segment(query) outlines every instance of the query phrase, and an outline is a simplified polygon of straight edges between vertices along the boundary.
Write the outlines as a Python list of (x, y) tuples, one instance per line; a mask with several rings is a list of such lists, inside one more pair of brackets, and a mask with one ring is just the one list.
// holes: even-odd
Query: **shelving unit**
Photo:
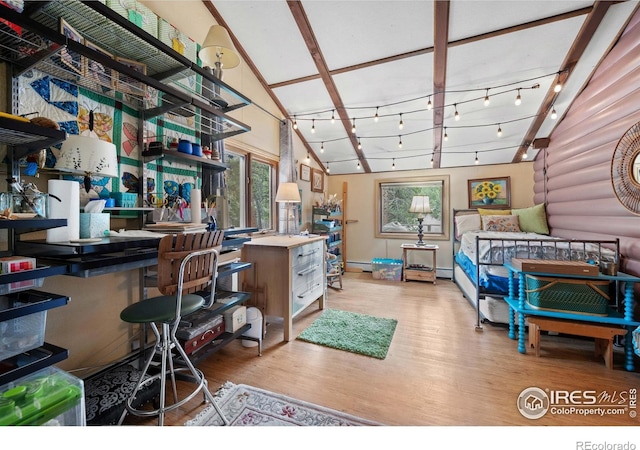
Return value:
[(327, 251), (332, 254), (336, 255), (342, 266), (344, 262), (343, 257), (343, 234), (344, 232), (342, 211), (338, 210), (332, 211), (327, 209), (314, 207), (312, 219), (312, 233), (328, 236), (327, 241)]

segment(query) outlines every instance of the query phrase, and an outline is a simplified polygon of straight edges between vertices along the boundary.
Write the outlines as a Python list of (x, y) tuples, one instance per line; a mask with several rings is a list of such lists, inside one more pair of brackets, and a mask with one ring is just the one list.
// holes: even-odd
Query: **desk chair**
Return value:
[[(146, 360), (139, 381), (127, 401), (119, 423), (123, 423), (127, 413), (143, 417), (158, 416), (158, 425), (163, 426), (165, 413), (179, 407), (193, 398), (202, 390), (204, 395), (204, 401), (210, 401), (226, 426), (228, 422), (220, 410), (207, 386), (207, 382), (202, 372), (193, 365), (184, 351), (175, 335), (181, 318), (201, 308), (210, 306), (214, 302), (219, 250), (223, 237), (223, 231), (186, 234), (167, 235), (160, 240), (158, 252), (158, 289), (162, 295), (132, 304), (121, 312), (121, 319), (126, 322), (147, 325), (151, 327), (156, 339), (154, 348)], [(137, 409), (131, 405), (141, 387), (157, 379), (161, 381), (159, 407), (152, 410)], [(196, 385), (193, 391), (183, 399), (178, 400), (175, 377), (176, 372), (186, 372)], [(148, 372), (155, 355), (160, 355), (160, 372), (152, 375)], [(171, 381), (174, 402), (166, 405), (166, 386), (167, 376)], [(186, 367), (174, 368), (173, 350), (175, 350)], [(205, 302), (206, 291), (210, 291), (210, 299)], [(157, 324), (161, 324), (160, 332)]]

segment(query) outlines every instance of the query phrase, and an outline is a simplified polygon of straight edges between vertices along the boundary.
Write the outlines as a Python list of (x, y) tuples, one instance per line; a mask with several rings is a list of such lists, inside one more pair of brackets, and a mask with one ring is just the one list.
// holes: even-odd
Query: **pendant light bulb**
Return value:
[(352, 125), (352, 130), (351, 130), (354, 135), (356, 132), (356, 128), (355, 119), (354, 117)]
[(455, 111), (454, 115), (454, 119), (457, 121), (461, 120), (460, 119), (460, 115), (457, 109), (457, 105), (455, 103), (454, 105)]
[(478, 165), (479, 163), (479, 161), (477, 151), (475, 154), (475, 164)]
[(400, 149), (402, 149), (402, 141), (401, 136), (399, 136), (399, 140), (398, 147)]
[(377, 123), (379, 119), (378, 108), (377, 106), (376, 108), (376, 112), (374, 118), (374, 122), (376, 122)]
[(400, 113), (399, 129), (402, 130), (404, 126), (402, 118), (402, 113)]
[(488, 94), (489, 90), (488, 88), (486, 91), (486, 94), (484, 100), (484, 107), (489, 106), (490, 102), (490, 99)]
[(433, 106), (431, 101), (431, 97), (430, 95), (428, 101), (427, 105), (427, 109), (430, 110), (431, 110)]
[(312, 119), (312, 123), (311, 132), (312, 134), (315, 133), (315, 119)]
[(396, 168), (395, 163), (395, 159), (393, 159), (392, 164), (392, 170), (395, 170)]
[(324, 142), (322, 142), (321, 145), (320, 149), (320, 153), (323, 153), (324, 151)]
[(515, 100), (515, 104), (516, 106), (520, 105), (522, 101), (520, 93), (520, 89), (518, 89), (517, 92), (518, 92), (517, 96)]
[(357, 167), (358, 171), (359, 170), (361, 166), (360, 167), (360, 163), (358, 160)]
[(497, 131), (497, 135), (498, 137), (502, 137), (502, 130), (500, 125), (500, 123)]
[(559, 82), (555, 85), (554, 89), (554, 93), (555, 92), (557, 93), (560, 92), (562, 88), (562, 84)]
[(358, 149), (361, 150), (362, 148), (362, 147), (360, 139), (358, 139)]
[(433, 155), (430, 160), (431, 169), (432, 167), (433, 169), (434, 161)]
[(336, 123), (335, 122), (335, 110), (332, 110), (331, 123), (332, 124)]
[(326, 167), (326, 172), (329, 173), (330, 173), (330, 170), (329, 163), (327, 160)]
[(306, 162), (309, 163), (310, 161), (310, 157), (309, 153), (307, 153), (306, 158)]
[(528, 158), (528, 154), (527, 150), (525, 150), (522, 156), (522, 159), (525, 160)]
[(444, 131), (444, 141), (448, 141), (448, 138), (447, 129), (445, 126)]
[(294, 115), (293, 128), (295, 130), (299, 129), (298, 128), (297, 121)]
[(555, 120), (557, 117), (557, 113), (555, 109), (555, 107), (553, 107), (551, 113), (551, 119)]

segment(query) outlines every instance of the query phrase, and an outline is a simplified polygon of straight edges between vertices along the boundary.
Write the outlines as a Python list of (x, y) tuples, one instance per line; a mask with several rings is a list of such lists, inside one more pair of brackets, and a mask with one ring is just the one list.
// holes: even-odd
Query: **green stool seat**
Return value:
[[(121, 320), (131, 323), (169, 322), (175, 319), (176, 307), (176, 296), (171, 295), (167, 296), (161, 296), (148, 299), (135, 303), (122, 310), (120, 316)], [(185, 316), (194, 312), (202, 307), (206, 300), (201, 296), (193, 294), (184, 294), (182, 298), (181, 309), (181, 315)]]

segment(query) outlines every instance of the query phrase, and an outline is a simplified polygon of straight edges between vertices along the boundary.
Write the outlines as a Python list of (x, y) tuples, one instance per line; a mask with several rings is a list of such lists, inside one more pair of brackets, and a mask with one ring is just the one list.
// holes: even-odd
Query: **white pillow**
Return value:
[(462, 234), (469, 231), (479, 231), (482, 229), (481, 225), (480, 214), (468, 214), (466, 215), (460, 215), (456, 216), (455, 221), (455, 236), (457, 240), (461, 239)]
[(514, 215), (483, 215), (482, 218), (483, 225), (483, 229), (487, 231), (506, 232), (519, 232), (521, 231), (519, 227), (518, 216)]

